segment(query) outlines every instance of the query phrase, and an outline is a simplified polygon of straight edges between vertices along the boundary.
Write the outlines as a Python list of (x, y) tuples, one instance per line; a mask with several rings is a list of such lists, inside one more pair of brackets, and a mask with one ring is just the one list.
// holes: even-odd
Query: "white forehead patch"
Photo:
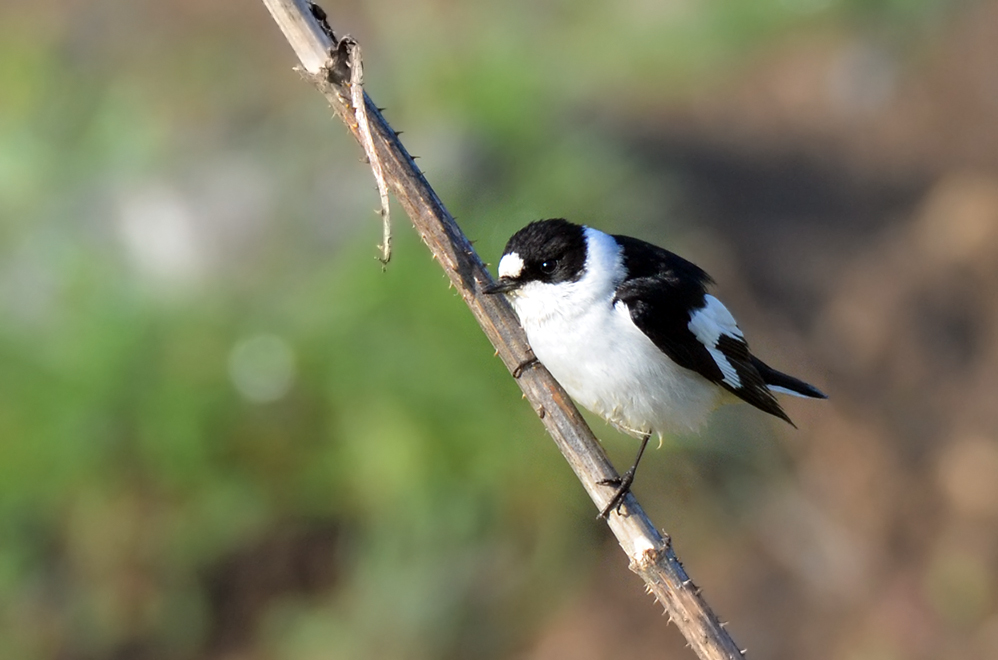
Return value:
[(505, 255), (500, 260), (498, 268), (498, 276), (502, 277), (514, 279), (518, 277), (522, 274), (524, 263), (522, 259), (517, 253), (513, 252)]

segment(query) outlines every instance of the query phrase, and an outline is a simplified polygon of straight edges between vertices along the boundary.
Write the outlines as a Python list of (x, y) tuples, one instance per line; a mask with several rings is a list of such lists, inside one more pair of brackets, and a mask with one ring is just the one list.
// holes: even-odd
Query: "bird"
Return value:
[[(715, 282), (703, 269), (670, 251), (636, 238), (611, 234), (559, 218), (533, 221), (509, 238), (498, 265), (498, 279), (481, 288), (486, 295), (505, 294), (518, 317), (535, 356), (576, 402), (642, 442), (633, 465), (619, 478), (599, 482), (617, 489), (598, 517), (604, 518), (621, 507), (651, 436), (699, 431), (712, 411), (723, 404), (742, 401), (794, 425), (774, 395), (780, 393), (823, 400), (827, 396), (812, 385), (774, 369), (752, 354), (740, 327), (724, 304), (707, 290)], [(531, 365), (530, 360), (513, 371), (515, 376)]]

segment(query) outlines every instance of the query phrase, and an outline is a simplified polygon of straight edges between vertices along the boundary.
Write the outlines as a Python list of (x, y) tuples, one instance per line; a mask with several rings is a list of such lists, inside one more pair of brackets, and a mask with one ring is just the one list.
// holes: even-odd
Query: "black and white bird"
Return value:
[(651, 435), (698, 430), (710, 412), (720, 405), (741, 400), (792, 424), (773, 393), (783, 393), (812, 398), (827, 398), (810, 384), (773, 369), (752, 354), (740, 328), (726, 307), (706, 289), (713, 282), (707, 273), (692, 263), (664, 249), (634, 238), (609, 234), (559, 218), (532, 222), (509, 239), (498, 267), (498, 281), (484, 288), (484, 293), (508, 295), (537, 358), (576, 401), (621, 430), (643, 441), (633, 466), (619, 479), (609, 483), (618, 489), (601, 514), (602, 518), (621, 505)]

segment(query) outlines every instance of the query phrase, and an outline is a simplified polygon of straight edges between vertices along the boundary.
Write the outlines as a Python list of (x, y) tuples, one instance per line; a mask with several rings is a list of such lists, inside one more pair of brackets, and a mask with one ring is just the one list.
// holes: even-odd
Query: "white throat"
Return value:
[[(511, 296), (511, 302), (528, 334), (531, 327), (539, 327), (553, 320), (564, 322), (589, 313), (593, 305), (612, 300), (616, 287), (624, 279), (624, 272), (621, 248), (612, 237), (600, 231), (585, 226), (584, 231), (587, 248), (587, 255), (582, 275), (577, 281), (553, 284), (536, 281), (529, 282)], [(508, 255), (501, 261), (511, 260), (506, 265), (507, 269), (513, 270), (522, 263), (517, 255)]]

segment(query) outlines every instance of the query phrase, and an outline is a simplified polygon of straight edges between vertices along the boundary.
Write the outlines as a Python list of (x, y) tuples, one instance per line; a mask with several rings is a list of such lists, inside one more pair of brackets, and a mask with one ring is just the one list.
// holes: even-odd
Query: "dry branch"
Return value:
[[(518, 376), (517, 382), (599, 510), (607, 504), (616, 489), (599, 483), (618, 476), (595, 437), (563, 389), (542, 366), (519, 372), (517, 367), (534, 358), (526, 338), (508, 303), (499, 296), (482, 295), (481, 288), (493, 280), (469, 242), (423, 176), (387, 122), (359, 85), (359, 50), (349, 46), (356, 43), (347, 37), (336, 41), (323, 13), (305, 0), (263, 0), (300, 59), (304, 76), (324, 94), (328, 101), (364, 148), (377, 178), (383, 178), (413, 222), (422, 239), (459, 292), (508, 369)], [(630, 568), (645, 581), (648, 591), (654, 594), (700, 658), (707, 660), (737, 660), (743, 657), (677, 559), (668, 536), (658, 532), (633, 496), (628, 494), (620, 513), (612, 512), (606, 521), (630, 560)]]

